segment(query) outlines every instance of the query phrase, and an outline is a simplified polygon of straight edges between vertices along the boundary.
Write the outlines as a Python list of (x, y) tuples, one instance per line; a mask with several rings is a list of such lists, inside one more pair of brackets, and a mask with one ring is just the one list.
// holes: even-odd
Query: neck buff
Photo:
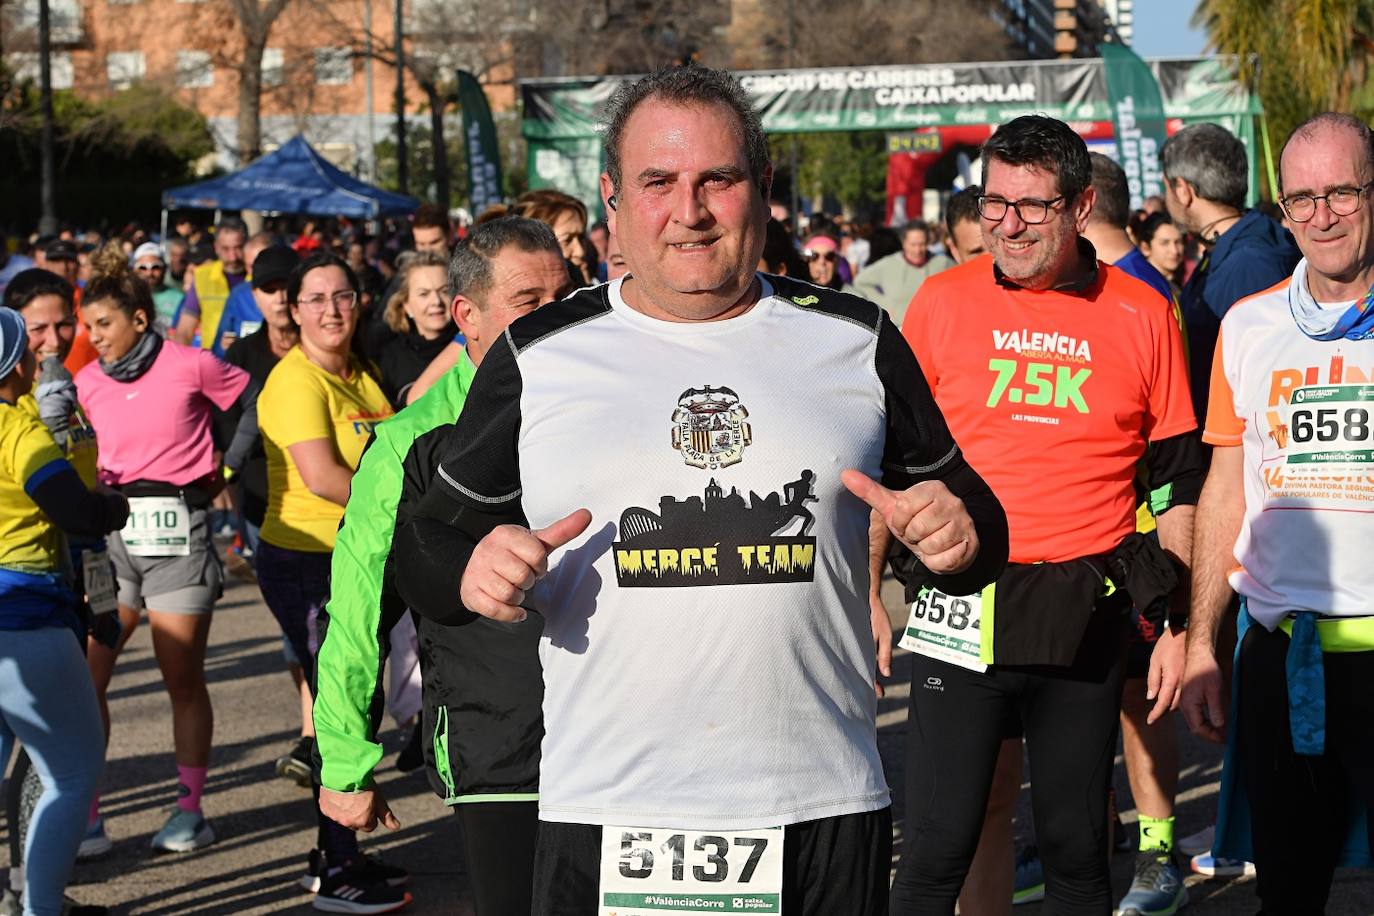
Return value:
[(1312, 339), (1329, 341), (1343, 338), (1354, 341), (1362, 340), (1374, 337), (1374, 287), (1343, 312), (1322, 309), (1309, 291), (1307, 281), (1307, 261), (1304, 257), (1299, 263), (1289, 286), (1289, 302), (1292, 315), (1300, 330)]
[(100, 363), (102, 369), (107, 376), (119, 382), (131, 382), (142, 376), (152, 365), (160, 350), (163, 340), (162, 336), (154, 329), (145, 330), (136, 344), (124, 355), (110, 364)]

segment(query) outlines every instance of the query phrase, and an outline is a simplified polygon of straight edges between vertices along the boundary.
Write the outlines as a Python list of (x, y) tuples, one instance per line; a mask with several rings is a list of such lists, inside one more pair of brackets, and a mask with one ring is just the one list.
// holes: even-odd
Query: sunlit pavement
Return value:
[[(295, 886), (316, 833), (310, 793), (274, 774), (274, 763), (298, 733), (298, 709), (282, 658), (280, 633), (254, 586), (231, 580), (212, 629), (208, 674), (216, 715), (216, 739), (205, 803), (220, 842), (197, 853), (175, 856), (153, 855), (148, 844), (175, 800), (169, 712), (145, 624), (132, 638), (116, 672), (110, 697), (114, 726), (104, 784), (103, 806), (114, 850), (100, 861), (79, 864), (70, 895), (81, 903), (104, 903), (120, 914), (259, 914), (308, 907), (311, 898)], [(364, 838), (364, 848), (411, 869), (414, 901), (407, 913), (461, 916), (471, 913), (457, 821), (431, 792), (422, 772), (401, 776), (392, 765), (404, 737), (389, 719), (384, 737), (388, 751), (377, 777), (403, 827)], [(1220, 751), (1183, 736), (1184, 768), (1177, 835), (1188, 835), (1208, 823), (1219, 777)], [(887, 697), (879, 705), (880, 744), (895, 797), (898, 849), (902, 830), (901, 769), (910, 661), (899, 651)], [(1252, 880), (1211, 881), (1190, 877), (1191, 914), (1251, 914), (1257, 909)], [(1368, 916), (1374, 912), (1374, 878), (1359, 872), (1340, 872), (1328, 912), (1333, 916)], [(1114, 886), (1118, 896), (1128, 887), (1133, 856), (1119, 855), (1114, 858)], [(1134, 834), (1129, 792), (1119, 760), (1115, 782), (1129, 832)], [(890, 581), (884, 592), (895, 626), (905, 621), (898, 588)], [(1023, 795), (1017, 834), (1024, 843), (1030, 835), (1028, 799)], [(1041, 907), (1018, 907), (1018, 916), (1033, 916)]]

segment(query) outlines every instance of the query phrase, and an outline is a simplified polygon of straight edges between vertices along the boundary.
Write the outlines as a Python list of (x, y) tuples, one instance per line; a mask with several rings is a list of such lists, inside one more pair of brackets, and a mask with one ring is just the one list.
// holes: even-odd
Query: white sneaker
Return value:
[(1193, 856), (1190, 864), (1192, 871), (1200, 875), (1211, 877), (1232, 877), (1253, 876), (1257, 873), (1254, 863), (1245, 860), (1215, 857), (1209, 852)]
[(163, 828), (154, 837), (152, 843), (153, 850), (159, 852), (190, 852), (215, 843), (216, 836), (207, 819), (200, 812), (189, 812), (175, 807)]
[(106, 834), (103, 817), (98, 816), (95, 822), (89, 825), (79, 847), (77, 855), (77, 860), (87, 860), (97, 858), (110, 852), (114, 846)]
[(1182, 855), (1190, 857), (1210, 852), (1215, 839), (1215, 824), (1211, 824), (1206, 828), (1198, 832), (1178, 840), (1175, 847)]

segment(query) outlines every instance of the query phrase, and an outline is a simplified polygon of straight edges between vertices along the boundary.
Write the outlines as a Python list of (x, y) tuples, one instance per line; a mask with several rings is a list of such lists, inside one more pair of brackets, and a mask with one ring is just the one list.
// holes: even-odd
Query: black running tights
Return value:
[(1104, 608), (1094, 614), (1075, 662), (1069, 667), (994, 667), (980, 674), (917, 654), (912, 675), (906, 766), (906, 811), (902, 857), (892, 890), (891, 916), (951, 916), (978, 843), (994, 769), (1009, 713), (1021, 717), (1030, 761), (1033, 811), (1038, 846), (1046, 876), (1046, 911), (1057, 916), (1108, 916), (1112, 911), (1106, 813), (1124, 674), (1127, 618)]

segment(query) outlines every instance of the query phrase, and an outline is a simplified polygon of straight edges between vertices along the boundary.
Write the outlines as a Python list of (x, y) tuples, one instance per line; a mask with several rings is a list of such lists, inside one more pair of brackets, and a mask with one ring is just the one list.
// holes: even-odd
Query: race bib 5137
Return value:
[(745, 831), (726, 831), (607, 826), (603, 827), (600, 878), (600, 916), (659, 916), (669, 913), (692, 916), (720, 913), (781, 914), (784, 829), (780, 827)]

